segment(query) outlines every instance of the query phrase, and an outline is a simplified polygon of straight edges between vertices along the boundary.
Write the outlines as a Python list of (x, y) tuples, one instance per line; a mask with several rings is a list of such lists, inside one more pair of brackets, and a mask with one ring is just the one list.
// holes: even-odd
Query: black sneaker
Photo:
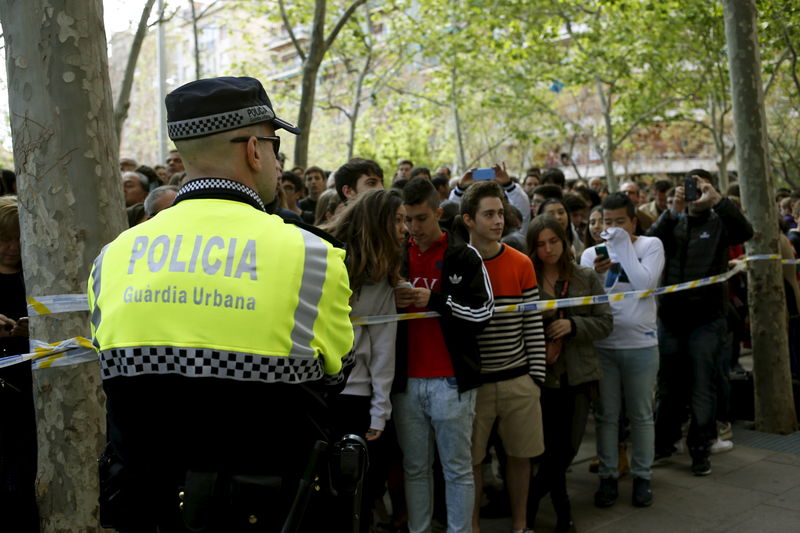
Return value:
[(706, 476), (711, 474), (711, 467), (709, 458), (706, 456), (696, 456), (692, 458), (692, 473), (696, 476)]
[(616, 501), (618, 497), (618, 480), (614, 478), (600, 478), (600, 485), (594, 496), (594, 504), (596, 507), (603, 508), (611, 507)]
[(650, 480), (634, 477), (633, 481), (632, 504), (637, 507), (647, 507), (653, 504), (653, 492), (651, 486)]

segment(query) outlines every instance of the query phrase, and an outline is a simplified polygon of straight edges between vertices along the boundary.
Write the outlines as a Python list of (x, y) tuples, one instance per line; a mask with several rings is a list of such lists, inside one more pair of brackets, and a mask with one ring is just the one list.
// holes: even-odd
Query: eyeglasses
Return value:
[(272, 142), (272, 145), (275, 156), (278, 157), (280, 150), (280, 137), (276, 136), (247, 136), (245, 137), (237, 137), (230, 140), (230, 142), (239, 143), (248, 142), (251, 137), (255, 137), (259, 141), (268, 141)]

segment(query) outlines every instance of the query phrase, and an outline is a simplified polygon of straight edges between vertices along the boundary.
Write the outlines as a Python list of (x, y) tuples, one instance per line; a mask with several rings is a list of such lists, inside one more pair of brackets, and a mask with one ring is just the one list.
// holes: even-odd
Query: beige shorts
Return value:
[(544, 453), (544, 446), (539, 386), (527, 374), (513, 379), (483, 385), (477, 390), (476, 407), (472, 438), (472, 465), (479, 465), (485, 457), (487, 444), (495, 420), (499, 420), (498, 431), (506, 452), (509, 456), (524, 458), (535, 457)]

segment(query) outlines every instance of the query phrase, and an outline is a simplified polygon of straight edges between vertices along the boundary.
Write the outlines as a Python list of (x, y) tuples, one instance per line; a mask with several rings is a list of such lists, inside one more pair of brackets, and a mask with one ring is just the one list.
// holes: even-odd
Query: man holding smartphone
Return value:
[[(712, 473), (709, 458), (711, 445), (717, 438), (716, 414), (717, 398), (717, 383), (720, 371), (721, 344), (727, 332), (725, 313), (727, 302), (727, 284), (716, 284), (662, 296), (658, 313), (658, 334), (660, 361), (655, 449), (657, 459), (670, 456), (675, 451), (674, 444), (682, 438), (681, 425), (684, 421), (685, 404), (690, 406), (691, 421), (686, 443), (692, 458), (693, 475), (704, 476)], [(749, 240), (753, 235), (753, 228), (734, 203), (720, 195), (715, 188), (711, 174), (702, 168), (688, 171), (686, 176), (697, 188), (700, 197), (692, 201), (687, 198), (685, 185), (677, 187), (672, 207), (663, 213), (650, 229), (647, 234), (661, 239), (667, 256), (662, 285), (670, 285), (724, 273), (727, 269), (729, 247)]]
[(441, 214), (438, 193), (429, 180), (415, 177), (403, 189), (406, 225), (411, 236), (405, 249), (403, 273), (414, 288), (398, 287), (395, 291), (397, 307), (412, 312), (437, 311), (441, 317), (398, 322), (393, 404), (399, 445), (402, 450), (410, 533), (430, 532), (433, 507), (433, 448), (435, 444), (441, 460), (445, 481), (448, 533), (467, 533), (471, 531), (474, 494), (473, 470), (470, 451), (477, 388), (481, 382), (481, 358), (475, 337), (491, 320), (494, 305), (491, 286), (480, 255), (455, 235), (441, 230), (438, 223)]
[[(636, 506), (648, 506), (652, 504), (651, 472), (654, 444), (653, 413), (652, 399), (659, 365), (657, 330), (656, 302), (654, 298), (624, 300), (610, 303), (614, 316), (614, 329), (607, 338), (595, 342), (603, 371), (599, 386), (600, 400), (597, 415), (597, 448), (599, 460), (600, 487), (595, 495), (595, 506), (608, 507), (614, 504), (618, 496), (618, 442), (620, 413), (623, 402), (630, 422), (633, 451), (631, 466), (633, 481), (632, 503)], [(605, 243), (585, 250), (581, 258), (581, 265), (594, 269), (603, 279), (606, 293), (614, 293), (657, 288), (665, 262), (664, 247), (657, 237), (636, 236), (637, 218), (634, 204), (624, 192), (611, 193), (602, 203), (603, 222)]]

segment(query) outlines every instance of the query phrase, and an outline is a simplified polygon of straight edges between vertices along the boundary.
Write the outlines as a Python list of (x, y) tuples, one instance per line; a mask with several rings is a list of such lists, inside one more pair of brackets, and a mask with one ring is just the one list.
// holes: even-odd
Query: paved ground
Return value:
[[(588, 472), (589, 455), (593, 455), (594, 433), (590, 425), (580, 454), (567, 477), (577, 532), (584, 533), (732, 532), (737, 533), (800, 532), (800, 445), (792, 454), (738, 445), (730, 452), (711, 456), (712, 474), (706, 477), (696, 477), (691, 474), (689, 455), (674, 455), (667, 464), (654, 469), (654, 505), (642, 510), (630, 504), (631, 480), (629, 475), (620, 480), (620, 499), (610, 509), (598, 509), (593, 506), (593, 494), (597, 486), (597, 476)], [(536, 533), (551, 533), (556, 523), (550, 502), (544, 500), (536, 525)], [(482, 520), (482, 533), (509, 533), (510, 519)]]
[[(593, 506), (593, 495), (598, 483), (597, 475), (588, 472), (588, 464), (595, 454), (594, 422), (590, 418), (585, 438), (568, 478), (568, 488), (571, 498), (576, 529), (580, 533), (800, 533), (800, 431), (786, 437), (751, 431), (743, 422), (734, 426), (734, 450), (711, 456), (712, 474), (706, 477), (694, 477), (690, 470), (691, 460), (687, 454), (674, 455), (665, 465), (655, 467), (653, 480), (654, 502), (653, 507), (642, 509), (633, 507), (630, 502), (631, 476), (620, 479), (620, 498), (612, 508), (598, 509)], [(536, 533), (550, 533), (554, 531), (555, 515), (548, 500), (543, 500), (536, 525)], [(510, 518), (481, 521), (481, 533), (510, 533)], [(746, 370), (752, 370), (752, 358), (747, 354), (741, 361)]]

